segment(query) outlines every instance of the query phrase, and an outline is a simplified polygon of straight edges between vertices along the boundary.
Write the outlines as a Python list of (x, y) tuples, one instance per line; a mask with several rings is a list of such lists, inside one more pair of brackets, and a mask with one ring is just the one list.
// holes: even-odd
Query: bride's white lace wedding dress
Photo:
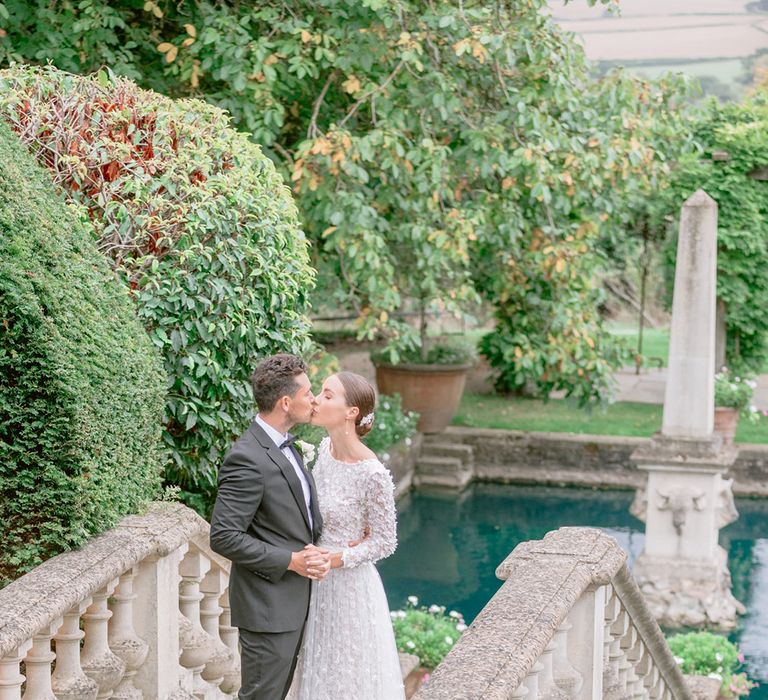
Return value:
[[(321, 442), (313, 474), (316, 484), (318, 503), (323, 519), (323, 531), (318, 545), (333, 551), (342, 551), (343, 567), (332, 569), (323, 581), (313, 581), (309, 612), (302, 646), (288, 700), (404, 700), (405, 695), (387, 600), (381, 580), (373, 562), (391, 555), (396, 547), (396, 524), (393, 483), (389, 472), (376, 458), (354, 463), (340, 462), (331, 455), (329, 437)], [(349, 542), (361, 538), (365, 525), (370, 527), (370, 536), (357, 547), (348, 547)]]

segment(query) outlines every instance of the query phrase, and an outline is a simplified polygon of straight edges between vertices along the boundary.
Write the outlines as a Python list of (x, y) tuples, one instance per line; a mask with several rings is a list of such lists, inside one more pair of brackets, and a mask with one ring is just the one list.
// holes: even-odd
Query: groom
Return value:
[(225, 457), (219, 472), (218, 491), (211, 522), (210, 543), (212, 550), (232, 560), (229, 587), (232, 624), (239, 628), (242, 676), (239, 700), (283, 700), (289, 690), (306, 621), (310, 595), (310, 579), (322, 579), (331, 568), (328, 551), (315, 546), (322, 527), (313, 479), (287, 432), (292, 426), (310, 421), (314, 399), (305, 363), (294, 355), (280, 354), (264, 359), (252, 374), (252, 389), (259, 413), (249, 428), (232, 447)]

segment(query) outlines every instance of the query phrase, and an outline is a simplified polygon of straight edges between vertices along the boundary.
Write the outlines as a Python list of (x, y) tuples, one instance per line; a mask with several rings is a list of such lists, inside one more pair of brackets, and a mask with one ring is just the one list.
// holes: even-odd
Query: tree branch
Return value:
[(357, 111), (362, 104), (376, 93), (380, 92), (386, 88), (396, 76), (402, 68), (405, 63), (405, 59), (402, 57), (398, 64), (389, 76), (381, 84), (369, 91), (358, 100), (344, 118), (339, 122), (338, 126), (342, 128)]
[(336, 77), (337, 71), (333, 70), (329, 75), (319, 95), (313, 105), (313, 110), (307, 132), (307, 138), (310, 139), (315, 138), (319, 132), (317, 125), (317, 119), (321, 105), (334, 78)]

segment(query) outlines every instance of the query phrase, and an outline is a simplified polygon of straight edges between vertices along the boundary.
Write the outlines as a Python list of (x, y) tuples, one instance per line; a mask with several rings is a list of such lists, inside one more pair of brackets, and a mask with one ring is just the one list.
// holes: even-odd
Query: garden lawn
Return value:
[[(661, 427), (662, 409), (660, 405), (620, 402), (590, 411), (580, 409), (574, 402), (552, 399), (545, 403), (541, 400), (491, 395), (481, 395), (465, 393), (458, 411), (453, 421), (454, 425), (472, 427), (547, 432), (646, 437), (651, 435)], [(763, 418), (755, 425), (742, 420), (737, 431), (736, 441), (746, 443), (768, 443), (768, 419)]]
[[(656, 329), (646, 327), (643, 332), (643, 343), (642, 352), (647, 366), (658, 366), (657, 358), (663, 361), (662, 366), (667, 366), (670, 332), (668, 328), (660, 328)], [(623, 338), (633, 354), (637, 351), (638, 338), (639, 334), (637, 324), (615, 323), (609, 325), (610, 334)]]

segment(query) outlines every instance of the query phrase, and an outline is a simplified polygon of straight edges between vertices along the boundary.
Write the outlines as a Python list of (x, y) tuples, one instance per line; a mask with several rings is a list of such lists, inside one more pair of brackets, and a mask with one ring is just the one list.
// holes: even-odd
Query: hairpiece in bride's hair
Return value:
[(359, 423), (360, 426), (366, 426), (370, 425), (373, 421), (374, 417), (374, 412), (371, 412), (362, 418)]

